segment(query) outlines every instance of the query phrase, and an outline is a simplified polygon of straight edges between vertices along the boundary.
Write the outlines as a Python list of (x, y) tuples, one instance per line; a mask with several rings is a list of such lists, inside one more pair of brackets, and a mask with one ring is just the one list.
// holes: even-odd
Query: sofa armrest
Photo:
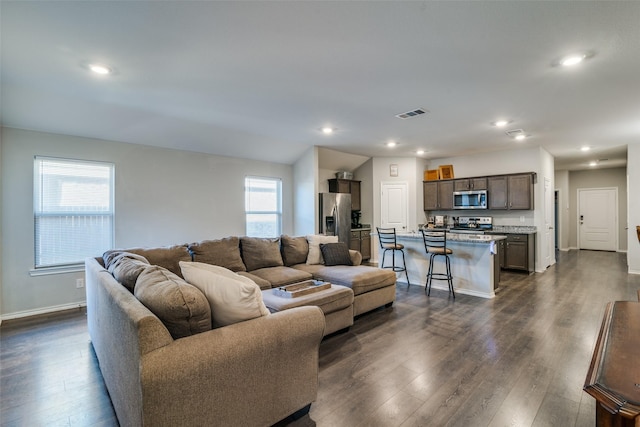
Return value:
[(325, 326), (324, 315), (318, 307), (305, 306), (242, 322), (177, 340), (170, 344), (142, 356), (141, 365), (144, 425), (182, 425), (187, 419), (190, 425), (271, 425), (316, 400), (318, 382), (318, 352)]
[(362, 256), (360, 252), (355, 250), (350, 249), (349, 252), (351, 260), (353, 266), (357, 266), (361, 264), (362, 262)]

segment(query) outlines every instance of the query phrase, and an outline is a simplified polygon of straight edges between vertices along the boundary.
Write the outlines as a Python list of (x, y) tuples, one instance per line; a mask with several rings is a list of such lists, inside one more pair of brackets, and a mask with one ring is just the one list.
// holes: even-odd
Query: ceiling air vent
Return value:
[(513, 129), (515, 130), (510, 130), (505, 132), (507, 136), (514, 138), (515, 138), (521, 135), (524, 136), (526, 136), (523, 129)]
[(424, 109), (417, 109), (415, 110), (403, 113), (396, 115), (397, 118), (403, 119), (407, 119), (420, 115), (427, 113), (428, 113), (428, 110)]

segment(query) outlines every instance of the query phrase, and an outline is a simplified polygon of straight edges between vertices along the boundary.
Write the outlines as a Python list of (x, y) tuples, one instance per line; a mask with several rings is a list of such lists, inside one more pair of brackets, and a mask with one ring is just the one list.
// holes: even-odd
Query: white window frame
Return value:
[[(41, 217), (72, 217), (74, 222), (78, 220), (85, 220), (97, 217), (107, 217), (107, 229), (103, 236), (108, 242), (104, 250), (113, 248), (115, 229), (115, 206), (114, 202), (115, 184), (115, 165), (111, 163), (77, 159), (34, 156), (34, 202), (33, 206), (34, 218), (34, 269), (30, 271), (31, 276), (79, 271), (84, 270), (84, 259), (70, 259), (59, 262), (45, 263), (39, 255), (39, 231), (38, 222)], [(68, 210), (63, 208), (56, 210), (47, 210), (43, 201), (47, 195), (43, 193), (42, 182), (41, 165), (47, 162), (73, 164), (84, 166), (89, 166), (93, 165), (109, 169), (109, 208), (105, 210), (76, 210), (74, 206)], [(85, 257), (100, 256), (102, 253), (87, 253)]]
[[(282, 232), (282, 179), (280, 178), (254, 176), (245, 176), (245, 232), (247, 236), (254, 237), (266, 237), (264, 236), (251, 236), (249, 233), (249, 226), (250, 222), (248, 219), (249, 215), (276, 215), (277, 220), (276, 229), (276, 235), (271, 237), (279, 237)], [(247, 203), (249, 196), (248, 185), (250, 180), (259, 180), (275, 182), (277, 185), (276, 195), (277, 199), (277, 207), (276, 211), (257, 211), (249, 210)]]

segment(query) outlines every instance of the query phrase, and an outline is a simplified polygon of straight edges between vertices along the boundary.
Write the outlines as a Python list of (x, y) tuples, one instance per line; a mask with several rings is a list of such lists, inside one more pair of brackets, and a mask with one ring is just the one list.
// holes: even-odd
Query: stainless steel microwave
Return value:
[(453, 209), (487, 209), (487, 190), (472, 190), (470, 191), (457, 191), (453, 193)]

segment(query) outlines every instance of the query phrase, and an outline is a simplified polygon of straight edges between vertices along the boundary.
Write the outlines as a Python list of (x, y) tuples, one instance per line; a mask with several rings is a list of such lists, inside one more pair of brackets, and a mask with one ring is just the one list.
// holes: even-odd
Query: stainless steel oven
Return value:
[(487, 209), (487, 196), (488, 198), (487, 190), (472, 190), (470, 191), (457, 191), (453, 193), (453, 209)]

